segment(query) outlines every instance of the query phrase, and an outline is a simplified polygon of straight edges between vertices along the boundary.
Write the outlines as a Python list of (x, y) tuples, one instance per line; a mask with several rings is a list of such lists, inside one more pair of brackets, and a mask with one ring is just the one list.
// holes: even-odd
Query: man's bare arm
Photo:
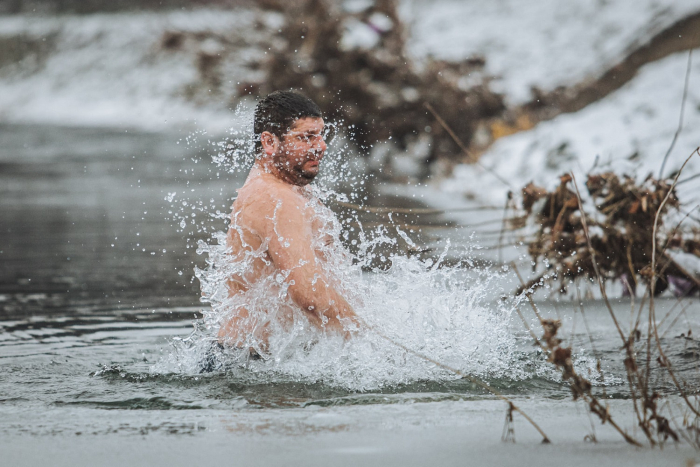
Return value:
[(293, 301), (306, 312), (312, 322), (320, 327), (325, 323), (325, 327), (348, 335), (341, 321), (349, 320), (357, 325), (356, 316), (350, 305), (331, 285), (319, 264), (311, 246), (313, 238), (310, 219), (305, 215), (304, 200), (292, 193), (285, 193), (277, 197), (273, 210), (265, 217), (263, 226), (266, 236), (269, 240), (268, 251), (275, 266), (282, 271), (290, 271), (287, 280), (289, 284), (288, 292)]

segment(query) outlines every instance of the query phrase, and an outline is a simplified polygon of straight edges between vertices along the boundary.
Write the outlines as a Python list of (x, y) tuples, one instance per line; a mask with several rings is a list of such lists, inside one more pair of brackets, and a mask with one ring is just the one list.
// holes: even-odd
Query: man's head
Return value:
[(310, 99), (298, 93), (290, 91), (275, 91), (260, 101), (256, 107), (254, 125), (256, 152), (260, 157), (269, 159), (276, 174), (285, 181), (297, 185), (305, 185), (311, 182), (318, 173), (318, 165), (326, 148), (323, 138), (324, 124), (319, 107)]
[(259, 101), (255, 109), (254, 122), (255, 150), (257, 155), (262, 151), (261, 134), (266, 131), (280, 138), (291, 129), (296, 120), (303, 118), (322, 118), (321, 111), (317, 104), (307, 97), (294, 91), (275, 91)]

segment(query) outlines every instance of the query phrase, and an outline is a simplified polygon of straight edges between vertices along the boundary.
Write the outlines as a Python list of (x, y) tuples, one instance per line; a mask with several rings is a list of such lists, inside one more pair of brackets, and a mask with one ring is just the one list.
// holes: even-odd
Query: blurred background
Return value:
[[(1, 0), (0, 5), (0, 308), (6, 318), (42, 313), (78, 313), (125, 309), (183, 309), (198, 304), (198, 287), (192, 268), (204, 260), (196, 254), (196, 242), (225, 227), (224, 219), (248, 166), (223, 162), (231, 148), (246, 152), (255, 100), (276, 89), (296, 88), (317, 101), (329, 119), (339, 124), (342, 144), (335, 149), (368, 184), (362, 187), (333, 180), (337, 190), (363, 194), (333, 208), (340, 212), (359, 204), (379, 209), (361, 211), (365, 223), (385, 223), (387, 213), (396, 213), (409, 239), (399, 236), (399, 248), (414, 254), (438, 255), (447, 239), (454, 245), (480, 241), (487, 260), (505, 262), (514, 259), (529, 265), (519, 234), (504, 229), (507, 203), (532, 181), (548, 190), (558, 186), (560, 174), (572, 170), (585, 174), (594, 167), (637, 176), (657, 175), (667, 154), (664, 176), (671, 176), (700, 142), (700, 55), (689, 61), (688, 50), (700, 48), (700, 0), (455, 1), (381, 0), (161, 0)], [(698, 204), (700, 156), (687, 165), (678, 195), (689, 209)]]

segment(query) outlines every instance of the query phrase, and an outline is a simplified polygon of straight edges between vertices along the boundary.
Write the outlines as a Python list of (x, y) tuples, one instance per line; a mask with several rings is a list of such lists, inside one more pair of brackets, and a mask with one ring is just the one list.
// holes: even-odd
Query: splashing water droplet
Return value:
[[(448, 265), (440, 258), (422, 260), (416, 256), (386, 253), (385, 246), (397, 244), (397, 237), (410, 246), (418, 247), (405, 231), (393, 228), (392, 235), (384, 225), (373, 231), (357, 226), (355, 217), (348, 217), (343, 227), (331, 210), (320, 203), (312, 203), (314, 222), (321, 226), (310, 247), (316, 251), (324, 274), (363, 319), (376, 331), (410, 348), (471, 375), (517, 379), (532, 376), (523, 367), (523, 355), (509, 326), (512, 308), (506, 302), (493, 300), (494, 284), (502, 273)], [(310, 312), (319, 313), (312, 305), (303, 310), (295, 305), (289, 295), (291, 280), (287, 275), (273, 272), (255, 280), (249, 280), (255, 264), (271, 264), (265, 245), (249, 249), (234, 258), (228, 245), (226, 229), (242, 228), (235, 219), (215, 209), (215, 203), (224, 203), (226, 194), (215, 200), (205, 193), (200, 200), (186, 192), (190, 197), (177, 204), (180, 229), (186, 227), (184, 207), (190, 206), (208, 219), (220, 223), (208, 230), (213, 233), (209, 242), (197, 240), (197, 253), (206, 256), (206, 266), (195, 269), (194, 275), (200, 282), (202, 301), (210, 305), (202, 310), (203, 317), (191, 338), (172, 342), (177, 351), (156, 365), (152, 371), (198, 372), (200, 362), (222, 324), (245, 309), (250, 322), (269, 332), (269, 345), (263, 347), (254, 332), (240, 345), (266, 355), (265, 359), (253, 361), (244, 360), (246, 370), (239, 366), (241, 354), (220, 357), (232, 365), (230, 371), (247, 371), (267, 382), (277, 381), (318, 382), (359, 390), (423, 381), (450, 380), (456, 376), (408, 353), (371, 331), (362, 331), (346, 342), (339, 336), (320, 332), (309, 320)], [(362, 158), (352, 156), (352, 146), (337, 137), (323, 160), (321, 173), (309, 187), (312, 194), (323, 202), (334, 200), (363, 203), (367, 192)], [(253, 161), (252, 138), (246, 136), (246, 130), (232, 130), (225, 145), (216, 145), (213, 163), (231, 173), (246, 173)], [(207, 232), (207, 225), (201, 223), (193, 227), (200, 234)], [(232, 281), (241, 286), (239, 294), (230, 294)], [(373, 266), (379, 258), (389, 269), (381, 270)], [(352, 247), (352, 253), (344, 248), (341, 238), (345, 238)], [(280, 244), (289, 249), (290, 242), (279, 237)]]

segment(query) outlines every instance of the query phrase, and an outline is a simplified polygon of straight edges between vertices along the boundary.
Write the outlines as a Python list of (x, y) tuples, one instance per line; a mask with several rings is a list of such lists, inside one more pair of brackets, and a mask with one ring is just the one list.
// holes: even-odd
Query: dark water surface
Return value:
[[(186, 247), (184, 236), (173, 227), (164, 197), (167, 192), (199, 189), (233, 196), (235, 188), (227, 178), (210, 180), (209, 172), (199, 178), (191, 171), (196, 165), (191, 159), (198, 156), (198, 150), (177, 143), (178, 136), (89, 129), (4, 125), (0, 129), (0, 215), (2, 222), (0, 233), (0, 291), (4, 313), (8, 316), (25, 315), (29, 313), (68, 313), (80, 310), (127, 308), (149, 306), (193, 306), (197, 303), (196, 285), (190, 282), (194, 252)], [(176, 272), (181, 270), (185, 272), (181, 278)]]

